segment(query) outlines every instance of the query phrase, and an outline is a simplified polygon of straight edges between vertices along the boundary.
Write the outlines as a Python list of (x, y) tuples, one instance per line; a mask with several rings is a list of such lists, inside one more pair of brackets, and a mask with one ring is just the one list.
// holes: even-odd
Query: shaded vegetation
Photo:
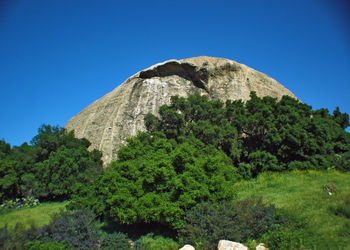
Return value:
[(245, 242), (249, 239), (258, 239), (265, 233), (270, 230), (275, 230), (281, 225), (286, 224), (286, 219), (278, 215), (274, 206), (268, 206), (262, 203), (261, 199), (253, 198), (243, 200), (216, 204), (205, 202), (200, 203), (195, 207), (188, 211), (185, 217), (185, 225), (180, 231), (180, 239), (186, 243), (193, 245), (198, 249), (216, 249), (219, 239), (229, 239), (236, 242)]
[(95, 249), (99, 248), (104, 249), (130, 249), (131, 245), (125, 234), (109, 234), (100, 232), (100, 225), (94, 214), (89, 210), (78, 210), (76, 211), (61, 211), (52, 215), (49, 223), (38, 228), (32, 226), (26, 229), (25, 224), (18, 222), (14, 228), (9, 228), (6, 226), (0, 229), (0, 245), (1, 249), (85, 249)]

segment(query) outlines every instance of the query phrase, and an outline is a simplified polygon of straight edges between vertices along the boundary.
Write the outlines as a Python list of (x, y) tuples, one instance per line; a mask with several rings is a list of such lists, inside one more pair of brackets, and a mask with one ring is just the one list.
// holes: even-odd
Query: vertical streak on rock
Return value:
[[(141, 92), (138, 99), (134, 114), (133, 115), (134, 120), (132, 121), (132, 125), (133, 127), (131, 135), (133, 136), (136, 135), (137, 130), (136, 129), (136, 119), (135, 119), (141, 112), (140, 104), (142, 99), (141, 96), (142, 98), (142, 91), (139, 92)], [(144, 85), (143, 83), (140, 89), (143, 89)]]

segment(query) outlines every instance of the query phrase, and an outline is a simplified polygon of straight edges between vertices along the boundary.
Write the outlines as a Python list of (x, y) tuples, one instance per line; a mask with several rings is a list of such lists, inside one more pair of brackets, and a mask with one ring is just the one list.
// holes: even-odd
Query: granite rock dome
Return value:
[(149, 112), (156, 114), (161, 105), (169, 104), (171, 96), (177, 95), (186, 97), (191, 94), (198, 93), (209, 96), (210, 99), (232, 100), (241, 99), (245, 101), (249, 99), (250, 92), (255, 91), (259, 97), (268, 96), (280, 98), (285, 94), (296, 98), (292, 92), (270, 77), (244, 65), (228, 59), (203, 56), (179, 60), (170, 60), (157, 64), (139, 72), (132, 76), (112, 91), (94, 102), (68, 121), (65, 127), (68, 130), (73, 130), (78, 138), (86, 137), (91, 143), (91, 149), (97, 149), (102, 151), (104, 164), (108, 163), (117, 157), (117, 152), (121, 145), (126, 145), (126, 138), (145, 130), (144, 117)]

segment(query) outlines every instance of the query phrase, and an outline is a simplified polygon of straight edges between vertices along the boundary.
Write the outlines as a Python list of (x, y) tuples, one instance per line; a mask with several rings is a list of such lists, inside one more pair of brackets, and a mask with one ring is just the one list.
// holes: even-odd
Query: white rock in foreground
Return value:
[(192, 246), (188, 244), (185, 245), (181, 248), (178, 250), (194, 250), (196, 249)]
[(226, 240), (220, 240), (218, 246), (218, 250), (248, 250), (248, 248), (242, 244), (240, 243), (235, 242)]
[(256, 250), (266, 250), (267, 249), (263, 243), (260, 243), (257, 247), (256, 245)]

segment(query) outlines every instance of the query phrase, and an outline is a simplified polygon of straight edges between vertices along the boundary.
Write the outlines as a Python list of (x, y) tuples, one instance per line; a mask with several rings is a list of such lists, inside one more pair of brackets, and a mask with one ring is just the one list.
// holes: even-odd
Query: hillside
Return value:
[[(235, 185), (238, 193), (236, 198), (243, 199), (254, 196), (261, 196), (266, 203), (273, 204), (287, 214), (302, 223), (305, 223), (305, 228), (295, 232), (301, 245), (299, 247), (322, 249), (350, 249), (350, 174), (336, 171), (292, 171), (294, 172), (276, 173), (263, 173), (256, 179), (239, 183)], [(336, 191), (330, 195), (326, 187), (332, 184), (336, 187)]]

